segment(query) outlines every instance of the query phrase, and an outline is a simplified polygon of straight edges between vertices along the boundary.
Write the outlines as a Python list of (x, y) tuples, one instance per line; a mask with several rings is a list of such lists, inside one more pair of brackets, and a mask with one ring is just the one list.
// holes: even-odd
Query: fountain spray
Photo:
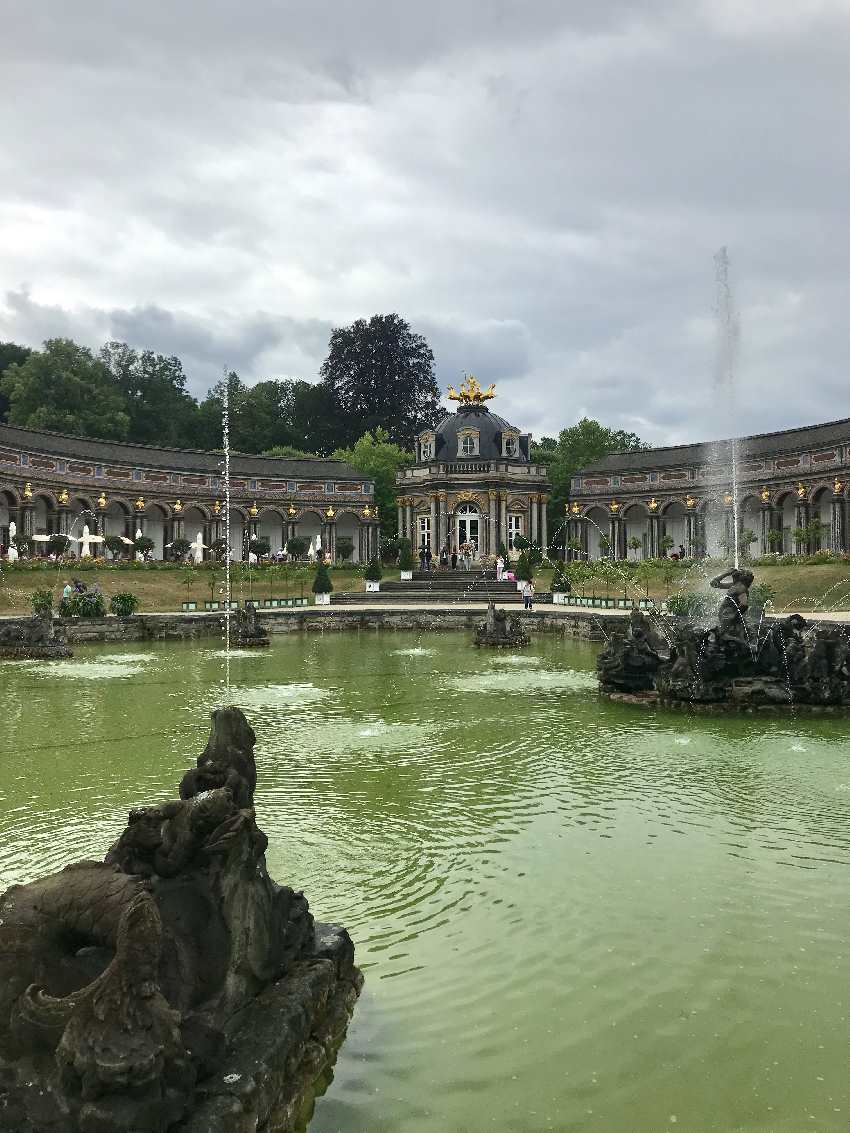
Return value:
[(230, 467), (230, 432), (229, 409), (229, 375), (225, 367), (222, 415), (222, 424), (224, 459), (225, 505), (225, 682), (227, 697), (229, 701), (230, 687), (231, 618), (231, 564), (230, 551), (231, 529), (231, 490)]
[(730, 432), (733, 528), (734, 568), (739, 569), (739, 499), (737, 445), (735, 434), (738, 422), (736, 400), (735, 368), (740, 332), (739, 320), (734, 307), (729, 280), (729, 258), (725, 245), (714, 256), (716, 285), (717, 359), (716, 386), (726, 408), (724, 416), (730, 423)]

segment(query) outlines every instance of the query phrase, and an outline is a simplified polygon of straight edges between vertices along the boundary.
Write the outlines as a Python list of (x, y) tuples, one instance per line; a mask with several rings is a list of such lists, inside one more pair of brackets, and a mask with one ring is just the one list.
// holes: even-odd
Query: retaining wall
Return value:
[[(259, 611), (260, 621), (270, 634), (301, 632), (330, 632), (378, 630), (435, 632), (472, 629), (485, 619), (483, 609), (424, 609), (360, 610), (356, 608), (332, 608), (303, 607), (292, 609)], [(108, 617), (92, 619), (56, 618), (57, 631), (71, 645), (104, 642), (135, 642), (157, 640), (182, 640), (222, 635), (223, 615), (218, 612), (195, 612), (191, 613), (140, 613), (128, 618)], [(629, 615), (597, 617), (592, 611), (557, 610), (515, 611), (524, 627), (531, 632), (550, 632), (582, 640), (601, 641), (614, 629), (627, 622)], [(28, 618), (2, 617), (0, 625), (27, 623)]]

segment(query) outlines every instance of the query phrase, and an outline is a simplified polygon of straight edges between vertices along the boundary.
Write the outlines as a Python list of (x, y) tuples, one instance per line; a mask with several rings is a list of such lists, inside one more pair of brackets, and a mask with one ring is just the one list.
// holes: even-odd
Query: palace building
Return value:
[[(225, 535), (223, 460), (221, 453), (171, 449), (76, 437), (0, 424), (0, 542), (8, 546), (10, 522), (15, 522), (19, 534), (79, 534), (83, 523), (99, 534), (135, 536), (139, 530), (153, 541), (155, 558), (163, 559), (165, 546), (176, 538), (194, 539), (199, 530), (207, 547)], [(243, 554), (249, 537), (268, 537), (273, 553), (294, 537), (319, 538), (325, 551), (334, 557), (338, 538), (347, 537), (353, 541), (353, 562), (365, 562), (379, 550), (379, 519), (375, 505), (373, 481), (343, 462), (331, 459), (283, 459), (234, 454), (231, 458), (231, 545), (236, 558)]]
[(806, 554), (822, 549), (849, 551), (847, 526), (848, 482), (850, 478), (850, 418), (833, 422), (728, 440), (612, 454), (578, 471), (572, 480), (567, 512), (567, 545), (573, 544), (572, 555), (596, 558), (610, 551), (618, 558), (653, 557), (683, 547), (687, 557), (728, 555), (734, 540), (732, 465), (737, 465), (739, 533), (753, 557), (767, 553)]
[(521, 535), (545, 547), (547, 542), (546, 505), (550, 490), (546, 468), (531, 461), (531, 437), (489, 410), (486, 403), (495, 397), (493, 385), (483, 391), (474, 377), (468, 377), (457, 391), (450, 387), (448, 397), (459, 404), (456, 412), (445, 417), (436, 428), (422, 431), (417, 438), (416, 462), (396, 475), (399, 533), (409, 538), (415, 547), (429, 544), (435, 557), (443, 547), (456, 551), (464, 542), (473, 544), (477, 557), (497, 554), (500, 543), (512, 551), (515, 536)]

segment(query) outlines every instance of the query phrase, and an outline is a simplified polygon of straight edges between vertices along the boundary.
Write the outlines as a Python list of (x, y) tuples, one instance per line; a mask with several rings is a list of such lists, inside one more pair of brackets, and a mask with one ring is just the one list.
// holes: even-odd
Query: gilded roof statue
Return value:
[(457, 401), (467, 405), (477, 405), (492, 399), (496, 396), (494, 383), (490, 385), (486, 390), (482, 390), (476, 378), (471, 375), (466, 375), (459, 391), (450, 385), (447, 394), (448, 400)]

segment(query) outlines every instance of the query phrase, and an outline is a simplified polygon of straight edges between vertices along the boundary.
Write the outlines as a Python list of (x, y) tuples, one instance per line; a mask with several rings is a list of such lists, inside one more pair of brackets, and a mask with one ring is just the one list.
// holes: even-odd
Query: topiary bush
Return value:
[(249, 540), (249, 551), (260, 558), (269, 554), (271, 549), (270, 541), (267, 537), (261, 536), (253, 537)]
[(398, 541), (398, 565), (400, 570), (405, 571), (410, 571), (414, 569), (414, 562), (410, 540), (401, 537)]
[(190, 541), (184, 538), (177, 538), (172, 541), (169, 549), (172, 560), (178, 561), (187, 555), (191, 547)]
[(344, 561), (349, 559), (353, 553), (354, 547), (354, 541), (352, 537), (346, 536), (339, 536), (336, 541), (336, 549), (337, 557)]
[(52, 616), (53, 612), (53, 594), (52, 590), (46, 589), (37, 589), (31, 593), (30, 597), (33, 613), (38, 616)]
[(66, 553), (70, 544), (69, 536), (57, 533), (50, 536), (46, 546), (47, 552), (58, 557)]
[(134, 551), (146, 555), (152, 552), (154, 548), (154, 544), (153, 540), (146, 536), (140, 536), (135, 539), (133, 546)]
[(371, 560), (364, 573), (364, 578), (369, 581), (380, 581), (383, 576), (380, 560), (377, 556)]
[(293, 537), (287, 541), (287, 552), (292, 558), (299, 559), (303, 557), (308, 548), (309, 540), (303, 537)]
[(328, 568), (327, 563), (321, 562), (317, 566), (311, 589), (314, 594), (323, 594), (333, 592), (333, 585)]
[(107, 535), (104, 541), (105, 548), (112, 554), (113, 561), (117, 560), (118, 556), (123, 552), (126, 545), (120, 536), (116, 535)]
[(133, 615), (139, 607), (140, 602), (137, 596), (129, 592), (119, 592), (112, 596), (109, 603), (109, 612), (120, 617), (129, 617)]

